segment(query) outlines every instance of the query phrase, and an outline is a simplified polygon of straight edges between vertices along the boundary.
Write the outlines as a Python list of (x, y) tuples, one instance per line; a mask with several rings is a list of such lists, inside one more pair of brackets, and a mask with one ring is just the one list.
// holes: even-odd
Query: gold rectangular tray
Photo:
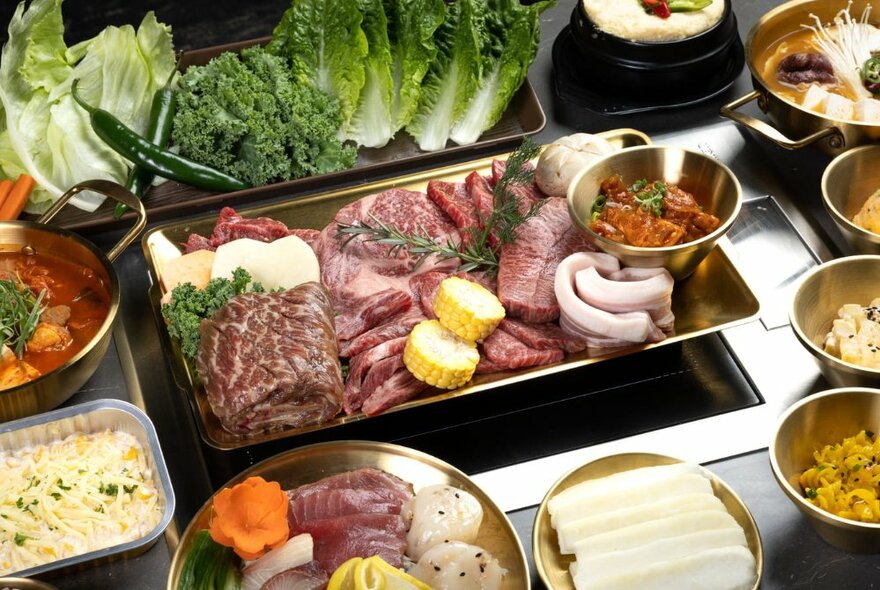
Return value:
[[(717, 246), (690, 278), (676, 284), (673, 294), (673, 311), (675, 315), (675, 332), (662, 342), (591, 354), (586, 352), (568, 355), (563, 361), (556, 364), (494, 374), (476, 375), (468, 386), (450, 391), (428, 390), (425, 394), (388, 410), (394, 412), (449, 399), (581, 367), (613, 358), (703, 335), (755, 319), (759, 311), (759, 302), (738, 271), (727, 252), (733, 246), (723, 237)], [(142, 243), (153, 285), (149, 294), (165, 352), (176, 382), (191, 404), (201, 436), (207, 444), (219, 449), (234, 449), (366, 419), (364, 415), (341, 416), (319, 425), (250, 436), (237, 435), (225, 431), (211, 410), (205, 393), (177, 346), (167, 334), (160, 312), (161, 293), (158, 286), (163, 262), (179, 255), (181, 245), (192, 232), (210, 236), (216, 221), (216, 213), (191, 220), (158, 227), (146, 234)], [(491, 169), (492, 157), (467, 162), (297, 199), (239, 211), (246, 217), (266, 216), (283, 222), (290, 227), (323, 229), (341, 207), (365, 196), (392, 188), (402, 188), (424, 191), (428, 180), (461, 181), (474, 170), (487, 174)], [(630, 129), (620, 129), (600, 134), (620, 148), (651, 143), (644, 133)]]

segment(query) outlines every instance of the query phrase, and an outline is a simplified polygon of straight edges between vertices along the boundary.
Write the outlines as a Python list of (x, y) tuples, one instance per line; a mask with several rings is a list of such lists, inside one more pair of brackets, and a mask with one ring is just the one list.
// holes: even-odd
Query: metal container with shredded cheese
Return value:
[(169, 524), (174, 512), (175, 498), (153, 424), (143, 412), (130, 404), (116, 400), (98, 400), (0, 425), (0, 552), (0, 574), (31, 575), (137, 555), (150, 547)]

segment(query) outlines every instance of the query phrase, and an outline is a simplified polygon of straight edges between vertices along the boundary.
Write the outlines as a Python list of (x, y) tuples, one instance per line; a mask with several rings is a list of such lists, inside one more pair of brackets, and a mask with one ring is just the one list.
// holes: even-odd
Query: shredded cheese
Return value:
[(92, 434), (75, 434), (54, 443), (0, 452), (0, 576), (142, 538), (160, 522), (163, 508), (141, 446), (135, 437), (127, 433), (108, 431)]

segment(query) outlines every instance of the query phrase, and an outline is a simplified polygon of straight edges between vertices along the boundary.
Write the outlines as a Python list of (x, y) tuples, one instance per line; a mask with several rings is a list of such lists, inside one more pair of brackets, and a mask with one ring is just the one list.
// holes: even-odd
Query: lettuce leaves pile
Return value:
[[(33, 176), (38, 186), (32, 194), (26, 210), (33, 213), (44, 210), (72, 185), (84, 180), (98, 178), (124, 183), (130, 164), (107, 147), (92, 131), (86, 112), (75, 105), (70, 93), (72, 80), (80, 79), (79, 90), (86, 101), (112, 113), (134, 130), (143, 133), (146, 129), (153, 95), (166, 81), (176, 66), (170, 28), (158, 22), (152, 12), (147, 14), (137, 29), (130, 26), (106, 28), (94, 38), (69, 47), (64, 42), (64, 28), (61, 10), (62, 0), (33, 0), (26, 9), (24, 1), (19, 4), (9, 24), (9, 36), (0, 57), (0, 177), (14, 178), (25, 172)], [(72, 204), (88, 211), (96, 209), (104, 199), (97, 195), (84, 193), (73, 199)]]
[(519, 88), (537, 51), (540, 13), (554, 2), (545, 0), (529, 6), (521, 5), (519, 0), (456, 0), (448, 7), (443, 0), (294, 0), (276, 28), (267, 50), (290, 60), (297, 80), (324, 90), (339, 100), (344, 115), (339, 137), (367, 147), (382, 147), (403, 127), (425, 151), (443, 149), (449, 139), (461, 144), (472, 143), (485, 131), (497, 123), (514, 93)]

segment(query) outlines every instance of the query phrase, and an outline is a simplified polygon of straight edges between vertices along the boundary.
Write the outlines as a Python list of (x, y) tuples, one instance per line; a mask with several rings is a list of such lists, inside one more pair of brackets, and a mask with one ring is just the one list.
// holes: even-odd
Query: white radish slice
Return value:
[(574, 545), (574, 551), (578, 561), (583, 565), (584, 560), (615, 551), (627, 550), (662, 539), (676, 537), (702, 531), (730, 528), (740, 530), (742, 529), (731, 515), (724, 511), (710, 510), (708, 511), (694, 511), (634, 525), (583, 539)]
[(659, 274), (645, 279), (634, 281), (616, 281), (607, 279), (601, 276), (595, 267), (578, 270), (575, 274), (575, 283), (578, 296), (587, 303), (602, 310), (617, 313), (647, 310), (662, 306), (670, 300), (674, 281), (668, 272)]
[(271, 578), (277, 574), (310, 562), (313, 558), (313, 537), (306, 533), (291, 537), (285, 544), (278, 548), (272, 549), (258, 559), (249, 562), (244, 566), (241, 590), (258, 590)]
[(598, 578), (585, 577), (589, 572), (585, 567), (578, 568), (580, 584), (575, 583), (577, 590), (703, 590), (710, 588), (721, 590), (748, 590), (753, 587), (756, 576), (756, 565), (754, 557), (748, 549), (739, 545), (729, 547), (709, 549), (678, 559), (658, 562), (644, 568), (633, 568), (614, 575)]
[(675, 537), (662, 539), (627, 550), (613, 552), (586, 558), (579, 564), (583, 572), (584, 584), (589, 585), (588, 578), (598, 579), (616, 575), (631, 568), (635, 563), (641, 568), (650, 566), (659, 562), (679, 559), (705, 550), (736, 546), (747, 547), (747, 541), (742, 528), (727, 528), (701, 531)]
[(700, 493), (668, 497), (650, 503), (589, 516), (584, 518), (563, 523), (557, 528), (560, 550), (563, 554), (574, 553), (573, 545), (579, 541), (589, 537), (649, 521), (691, 511), (706, 510), (727, 510), (722, 503), (715, 495)]
[(712, 494), (711, 484), (697, 465), (689, 463), (677, 463), (668, 465), (648, 467), (621, 472), (608, 477), (586, 481), (565, 490), (548, 501), (548, 508), (554, 528), (558, 528), (562, 524), (606, 511), (632, 507), (653, 502), (660, 497), (700, 492)]

